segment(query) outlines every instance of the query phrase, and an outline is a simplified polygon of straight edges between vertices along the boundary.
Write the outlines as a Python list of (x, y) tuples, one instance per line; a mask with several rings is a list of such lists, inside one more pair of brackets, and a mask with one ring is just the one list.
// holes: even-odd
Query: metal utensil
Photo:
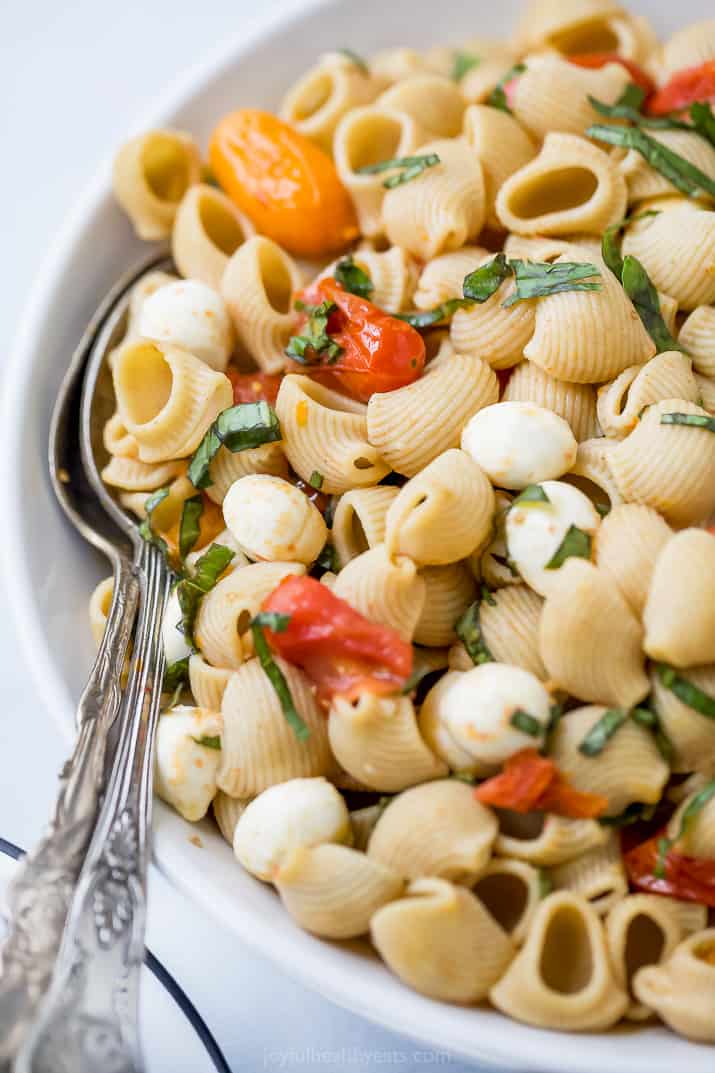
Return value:
[[(62, 771), (59, 797), (49, 832), (27, 860), (11, 891), (12, 922), (3, 954), (3, 975), (0, 987), (0, 1056), (7, 1060), (17, 1050), (16, 1069), (41, 1071), (138, 1070), (142, 1068), (136, 1028), (138, 972), (142, 957), (146, 909), (145, 895), (151, 796), (151, 750), (158, 713), (163, 665), (161, 621), (169, 583), (169, 571), (158, 549), (142, 541), (135, 524), (111, 498), (99, 477), (93, 434), (97, 388), (105, 357), (123, 333), (131, 288), (147, 272), (167, 264), (165, 254), (154, 256), (121, 279), (105, 299), (85, 334), (63, 382), (50, 427), (50, 470), (56, 495), (65, 512), (84, 537), (106, 554), (114, 567), (114, 593), (104, 638), (78, 710), (79, 738), (72, 756)], [(141, 610), (125, 694), (121, 702), (120, 743), (98, 820), (97, 813), (109, 735), (120, 706), (120, 680), (140, 596)], [(27, 1030), (39, 1003), (38, 1021)], [(42, 1001), (51, 974), (51, 987)]]

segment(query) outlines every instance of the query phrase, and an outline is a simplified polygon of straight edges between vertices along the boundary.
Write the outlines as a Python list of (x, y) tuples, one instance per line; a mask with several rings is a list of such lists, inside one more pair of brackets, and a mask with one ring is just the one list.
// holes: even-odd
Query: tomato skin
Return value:
[(550, 758), (542, 756), (535, 748), (527, 748), (515, 754), (506, 761), (503, 772), (487, 780), (477, 787), (474, 793), (475, 798), (484, 804), (499, 808), (506, 808), (522, 814), (534, 811), (545, 811), (572, 818), (592, 818), (602, 814), (607, 807), (607, 800), (597, 795), (581, 792), (575, 789), (561, 773)]
[(585, 53), (569, 55), (567, 58), (570, 63), (589, 69), (599, 69), (609, 63), (618, 63), (627, 70), (633, 82), (641, 88), (646, 94), (650, 94), (656, 89), (653, 81), (640, 65), (615, 53)]
[(226, 370), (226, 375), (232, 383), (234, 398), (234, 405), (262, 400), (274, 406), (283, 376), (283, 374), (270, 374), (262, 372), (256, 372), (242, 373), (230, 365)]
[(646, 105), (646, 113), (656, 116), (683, 111), (696, 102), (709, 102), (715, 104), (715, 60), (711, 60), (695, 67), (685, 68), (675, 73), (665, 85), (654, 93)]
[(354, 699), (364, 691), (384, 695), (399, 692), (412, 672), (413, 648), (393, 630), (370, 622), (320, 582), (310, 577), (292, 576), (284, 579), (263, 603), (262, 610), (290, 615), (290, 620), (285, 631), (278, 633), (265, 629), (265, 636), (270, 646), (277, 655), (302, 668), (317, 686), (319, 698), (327, 703), (335, 694)]
[(666, 895), (683, 900), (701, 902), (715, 909), (715, 861), (684, 856), (671, 849), (665, 856), (663, 877), (655, 876), (654, 870), (658, 861), (658, 842), (667, 834), (664, 827), (659, 833), (624, 854), (623, 861), (631, 884), (638, 889), (650, 893)]
[[(361, 402), (368, 402), (373, 393), (390, 391), (409, 385), (422, 375), (426, 358), (425, 343), (419, 332), (405, 322), (386, 313), (367, 300), (348, 292), (334, 279), (329, 278), (320, 281), (301, 293), (300, 298), (308, 305), (318, 305), (327, 300), (335, 303), (338, 308), (328, 319), (327, 332), (344, 350), (334, 363), (301, 366), (301, 371)], [(295, 332), (299, 334), (305, 322), (304, 317)]]
[(242, 109), (224, 116), (211, 134), (209, 153), (211, 167), (221, 187), (254, 224), (259, 232), (274, 240), (289, 252), (297, 256), (317, 258), (343, 249), (358, 237), (359, 231), (354, 207), (330, 157), (309, 140), (272, 114), (254, 109)]

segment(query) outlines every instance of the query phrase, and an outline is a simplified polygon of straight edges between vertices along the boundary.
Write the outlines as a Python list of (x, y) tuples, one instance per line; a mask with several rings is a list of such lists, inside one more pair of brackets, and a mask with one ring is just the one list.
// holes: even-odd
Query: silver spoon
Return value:
[[(63, 771), (55, 813), (47, 835), (28, 857), (12, 888), (10, 933), (3, 952), (3, 975), (0, 984), (0, 1061), (17, 1053), (15, 1069), (41, 1073), (142, 1070), (137, 1030), (137, 989), (146, 917), (146, 878), (152, 783), (151, 752), (158, 713), (163, 662), (161, 623), (169, 582), (169, 571), (158, 549), (142, 540), (133, 520), (117, 505), (102, 483), (95, 456), (99, 381), (107, 354), (123, 334), (131, 288), (147, 271), (166, 265), (166, 256), (154, 256), (121, 279), (105, 299), (85, 334), (61, 386), (50, 430), (50, 471), (55, 493), (66, 515), (84, 537), (107, 555), (114, 567), (114, 594), (104, 638), (78, 710), (79, 740)], [(119, 746), (98, 819), (97, 815), (109, 737), (120, 706), (120, 680), (140, 596), (141, 607), (125, 694), (121, 700)], [(27, 1028), (39, 1005), (37, 1021)]]

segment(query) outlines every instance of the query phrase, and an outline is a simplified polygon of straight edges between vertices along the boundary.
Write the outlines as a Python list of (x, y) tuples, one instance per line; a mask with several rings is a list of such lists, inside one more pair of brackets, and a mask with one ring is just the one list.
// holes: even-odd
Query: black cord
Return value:
[[(159, 960), (146, 948), (144, 960), (147, 967), (167, 991), (182, 1012), (186, 1016), (207, 1052), (218, 1073), (232, 1073), (230, 1068), (218, 1044), (206, 1023), (186, 993)], [(0, 853), (18, 861), (25, 852), (9, 841), (0, 836)]]

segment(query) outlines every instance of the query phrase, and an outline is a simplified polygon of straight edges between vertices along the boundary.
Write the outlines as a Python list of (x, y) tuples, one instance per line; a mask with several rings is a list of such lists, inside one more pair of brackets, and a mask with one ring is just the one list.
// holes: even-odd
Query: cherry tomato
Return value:
[(400, 691), (412, 672), (413, 648), (392, 629), (370, 622), (320, 582), (312, 578), (292, 576), (283, 580), (263, 603), (262, 610), (291, 616), (284, 632), (264, 631), (268, 642), (276, 654), (303, 669), (316, 685), (320, 699), (327, 702), (335, 695), (342, 695), (354, 700), (363, 690), (384, 695)]
[(475, 797), (482, 803), (520, 813), (535, 811), (545, 811), (572, 818), (592, 818), (602, 814), (607, 807), (607, 800), (601, 796), (577, 791), (560, 772), (552, 760), (539, 754), (536, 749), (530, 748), (518, 752), (506, 761), (503, 772), (483, 782), (475, 791)]
[(272, 114), (254, 109), (243, 109), (224, 116), (212, 133), (209, 149), (210, 164), (219, 184), (242, 211), (252, 220), (258, 231), (272, 239), (296, 256), (318, 258), (343, 249), (358, 236), (359, 231), (354, 207), (331, 159), (324, 151)]
[(710, 60), (699, 66), (682, 69), (673, 75), (664, 87), (656, 91), (647, 103), (646, 110), (651, 115), (666, 115), (670, 113), (683, 111), (696, 102), (709, 102), (715, 104), (715, 60)]
[(234, 398), (234, 405), (262, 400), (267, 402), (271, 405), (275, 405), (283, 374), (269, 374), (261, 372), (242, 373), (230, 366), (226, 370), (226, 375), (232, 383)]
[(618, 63), (627, 70), (633, 82), (641, 88), (647, 94), (651, 94), (655, 88), (655, 84), (647, 73), (638, 64), (615, 53), (607, 52), (603, 53), (587, 53), (568, 55), (568, 61), (581, 67), (592, 69), (599, 69), (609, 63)]
[[(425, 363), (425, 345), (420, 333), (405, 322), (386, 313), (367, 300), (347, 292), (336, 280), (328, 278), (321, 281), (302, 292), (298, 297), (308, 306), (318, 306), (327, 300), (337, 307), (328, 318), (326, 332), (343, 350), (336, 359), (324, 361), (319, 353), (315, 354), (316, 363), (300, 367), (302, 371), (362, 402), (367, 402), (374, 393), (390, 391), (410, 384), (421, 376)], [(307, 323), (307, 317), (303, 316), (296, 329), (296, 334), (301, 334)]]
[(655, 875), (655, 871), (659, 857), (659, 841), (667, 833), (664, 827), (659, 833), (624, 854), (623, 861), (631, 884), (638, 889), (651, 893), (667, 895), (686, 901), (696, 901), (715, 908), (715, 860), (688, 857), (671, 850), (664, 856), (664, 876)]

